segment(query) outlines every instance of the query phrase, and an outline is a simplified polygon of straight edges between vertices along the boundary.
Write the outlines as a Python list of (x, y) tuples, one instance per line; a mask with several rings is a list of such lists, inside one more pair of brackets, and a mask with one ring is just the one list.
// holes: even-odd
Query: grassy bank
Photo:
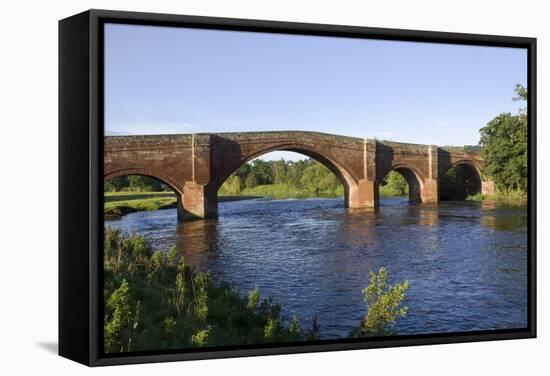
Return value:
[(104, 192), (104, 214), (108, 217), (117, 217), (134, 212), (172, 208), (176, 208), (176, 195), (172, 192)]
[[(108, 218), (116, 218), (133, 212), (157, 210), (175, 208), (177, 204), (176, 195), (172, 192), (135, 192), (128, 191), (124, 192), (104, 192), (104, 215)], [(220, 202), (241, 200), (255, 198), (258, 196), (265, 196), (261, 194), (247, 194), (243, 193), (237, 196), (219, 195), (218, 198)]]
[[(108, 218), (115, 218), (134, 212), (176, 208), (176, 197), (173, 192), (104, 192), (104, 215)], [(269, 197), (273, 199), (302, 198), (331, 197), (343, 197), (344, 193), (342, 188), (335, 191), (308, 191), (282, 184), (271, 184), (267, 185), (259, 185), (254, 188), (247, 188), (234, 195), (219, 195), (219, 202), (259, 197)], [(389, 186), (380, 186), (380, 196), (403, 196), (402, 190), (396, 190)]]
[(500, 204), (504, 205), (513, 206), (525, 206), (527, 203), (527, 193), (519, 190), (511, 190), (507, 191), (500, 191), (493, 195), (484, 195), (480, 193), (466, 197), (467, 201), (479, 202), (487, 200), (488, 201), (495, 201)]

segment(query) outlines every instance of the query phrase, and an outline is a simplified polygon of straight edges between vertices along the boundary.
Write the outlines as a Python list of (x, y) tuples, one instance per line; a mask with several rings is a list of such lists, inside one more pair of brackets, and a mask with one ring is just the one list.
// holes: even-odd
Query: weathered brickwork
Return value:
[[(478, 176), (483, 162), (479, 152), (457, 147), (438, 147), (434, 145), (423, 145), (381, 141), (302, 131), (279, 131), (275, 132), (211, 133), (185, 135), (131, 136), (105, 136), (104, 153), (104, 175), (106, 179), (120, 175), (139, 174), (157, 178), (172, 188), (178, 197), (178, 218), (182, 220), (217, 217), (217, 190), (230, 175), (245, 163), (265, 153), (278, 150), (297, 152), (318, 160), (333, 172), (344, 185), (346, 205), (351, 208), (377, 208), (379, 201), (379, 183), (392, 169), (400, 172), (408, 182), (410, 201), (417, 202), (435, 203), (439, 201), (438, 180), (448, 169), (460, 164), (468, 165)], [(494, 193), (494, 185), (489, 179), (481, 183), (483, 193)]]

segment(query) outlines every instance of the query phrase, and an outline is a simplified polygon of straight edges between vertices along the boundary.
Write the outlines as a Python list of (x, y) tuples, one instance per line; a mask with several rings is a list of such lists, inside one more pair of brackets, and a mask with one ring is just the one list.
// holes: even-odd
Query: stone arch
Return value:
[(379, 190), (379, 185), (384, 177), (392, 171), (398, 172), (407, 182), (408, 186), (409, 196), (409, 203), (419, 203), (424, 201), (422, 191), (423, 193), (423, 189), (424, 179), (419, 171), (414, 167), (407, 164), (396, 164), (391, 167), (377, 182), (377, 187)]
[[(440, 185), (440, 196), (441, 200), (465, 199), (467, 196), (482, 193), (483, 181), (479, 165), (475, 161), (467, 159), (462, 159), (452, 163), (446, 171), (442, 175)], [(452, 169), (459, 169), (458, 172), (462, 179), (464, 184), (464, 189), (457, 189), (463, 187), (456, 187), (450, 186), (447, 175)]]
[(293, 143), (282, 143), (278, 145), (272, 145), (268, 147), (257, 150), (239, 159), (239, 162), (228, 168), (215, 180), (216, 191), (231, 174), (238, 170), (241, 166), (250, 161), (263, 155), (276, 151), (286, 151), (298, 153), (315, 160), (323, 165), (331, 171), (343, 185), (344, 189), (344, 198), (346, 207), (349, 206), (349, 199), (350, 191), (356, 189), (358, 183), (356, 178), (345, 168), (343, 164), (325, 154), (320, 152), (310, 145)]
[(128, 168), (126, 169), (122, 169), (110, 171), (104, 173), (104, 180), (106, 180), (120, 176), (134, 175), (138, 175), (150, 177), (160, 181), (167, 186), (172, 190), (179, 196), (183, 193), (183, 189), (177, 181), (171, 177), (159, 171), (152, 171), (146, 168)]
[(460, 165), (464, 165), (470, 168), (475, 171), (480, 179), (481, 179), (482, 175), (480, 166), (479, 165), (476, 161), (469, 159), (462, 159), (452, 163), (448, 170), (444, 172), (446, 172), (452, 168), (456, 167)]

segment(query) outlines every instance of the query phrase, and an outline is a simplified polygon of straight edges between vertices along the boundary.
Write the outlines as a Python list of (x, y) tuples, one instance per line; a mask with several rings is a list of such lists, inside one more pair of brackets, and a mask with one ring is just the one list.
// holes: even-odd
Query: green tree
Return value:
[(406, 180), (399, 172), (395, 171), (390, 171), (383, 179), (380, 185), (380, 194), (386, 196), (403, 196), (408, 194), (408, 184)]
[[(503, 113), (494, 118), (484, 127), (480, 129), (480, 144), (483, 148), (482, 153), (484, 159), (483, 174), (492, 178), (498, 189), (502, 191), (512, 190), (527, 191), (527, 185), (528, 166), (527, 155), (527, 134), (528, 116), (526, 110), (522, 109), (516, 116), (509, 113)], [(525, 101), (527, 98), (527, 89), (520, 85), (517, 85), (515, 91), (517, 95), (516, 100), (521, 100)]]
[(252, 172), (246, 177), (245, 184), (246, 188), (252, 189), (255, 188), (258, 184), (257, 178), (253, 172)]
[(273, 161), (271, 164), (272, 168), (273, 182), (275, 184), (286, 184), (287, 182), (286, 173), (287, 167), (286, 163), (284, 159), (282, 159), (277, 161)]
[(273, 175), (271, 165), (271, 163), (260, 159), (255, 159), (252, 163), (251, 168), (257, 178), (258, 184), (262, 185), (267, 184), (273, 184)]
[(388, 284), (388, 274), (385, 268), (381, 267), (377, 273), (370, 272), (370, 278), (369, 285), (363, 290), (364, 300), (368, 308), (367, 313), (362, 320), (359, 328), (351, 333), (351, 337), (376, 336), (386, 336), (395, 334), (394, 324), (397, 318), (405, 316), (408, 308), (401, 305), (405, 297), (405, 292), (409, 286), (408, 281), (404, 281), (393, 285)]
[(246, 188), (246, 180), (248, 176), (252, 174), (252, 169), (249, 163), (245, 163), (232, 175), (235, 175), (239, 177), (241, 184), (241, 190), (245, 188)]
[(330, 170), (320, 163), (316, 162), (309, 164), (303, 171), (300, 181), (301, 186), (306, 190), (312, 192), (320, 192), (335, 191), (341, 184), (339, 181)]
[(223, 184), (220, 188), (220, 193), (228, 195), (231, 195), (236, 196), (240, 194), (241, 188), (241, 182), (239, 176), (235, 175), (231, 175)]
[(124, 188), (129, 187), (128, 176), (118, 176), (105, 181), (104, 184), (104, 191), (111, 192), (116, 192), (121, 190)]

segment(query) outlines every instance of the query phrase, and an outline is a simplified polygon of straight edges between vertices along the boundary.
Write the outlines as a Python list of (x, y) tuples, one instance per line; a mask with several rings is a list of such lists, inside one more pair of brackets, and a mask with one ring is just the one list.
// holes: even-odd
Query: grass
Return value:
[(132, 212), (165, 209), (176, 207), (176, 197), (174, 193), (170, 191), (162, 192), (147, 192), (125, 191), (119, 192), (104, 192), (104, 214), (108, 217), (118, 217)]
[(104, 201), (107, 202), (122, 201), (137, 200), (155, 198), (167, 198), (171, 197), (175, 198), (175, 194), (171, 191), (153, 192), (148, 192), (126, 191), (120, 191), (118, 192), (104, 192)]
[(511, 206), (523, 206), (527, 204), (527, 193), (519, 190), (509, 190), (507, 191), (499, 191), (493, 195), (484, 195), (480, 193), (473, 195), (468, 196), (466, 199), (467, 201), (480, 202), (486, 200), (491, 200), (495, 201), (500, 204)]
[(140, 199), (129, 199), (127, 200), (104, 202), (104, 214), (107, 216), (118, 217), (130, 213), (140, 211), (145, 211), (165, 209), (176, 207), (176, 197), (156, 197)]
[(476, 193), (478, 194), (467, 196), (465, 200), (468, 201), (476, 202), (480, 202), (488, 198), (489, 197), (488, 195), (484, 195), (480, 193)]
[[(122, 192), (104, 192), (104, 215), (107, 217), (116, 218), (131, 213), (142, 211), (147, 211), (176, 208), (177, 200), (175, 195), (172, 191), (166, 192), (146, 192), (124, 191)], [(218, 195), (219, 201), (229, 201), (233, 198), (246, 198), (247, 195), (243, 193), (237, 197), (225, 195)], [(251, 194), (250, 196), (258, 196), (258, 194)]]

